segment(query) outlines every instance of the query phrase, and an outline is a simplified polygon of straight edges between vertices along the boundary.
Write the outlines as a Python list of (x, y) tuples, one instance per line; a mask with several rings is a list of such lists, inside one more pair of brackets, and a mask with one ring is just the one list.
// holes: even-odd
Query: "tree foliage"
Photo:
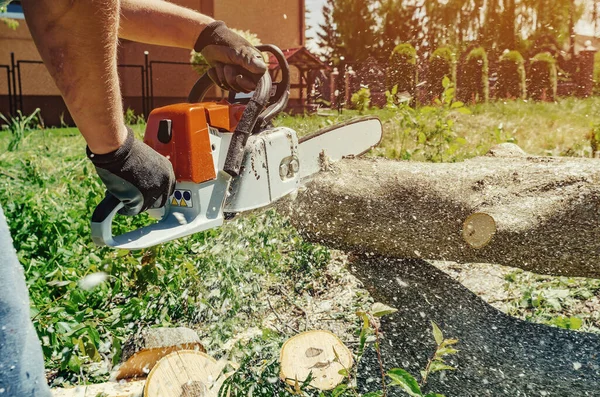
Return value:
[(0, 22), (1, 22), (10, 29), (15, 30), (19, 26), (19, 22), (13, 19), (1, 16), (1, 14), (3, 14), (7, 12), (7, 7), (5, 6), (0, 6)]
[[(506, 50), (518, 50), (522, 53), (540, 37), (549, 35), (561, 46), (568, 44), (571, 18), (575, 24), (584, 14), (587, 2), (575, 0), (328, 0), (324, 8), (325, 21), (321, 26), (319, 45), (326, 49), (326, 57), (337, 59), (343, 55), (348, 61), (363, 60), (372, 55), (384, 61), (399, 43), (410, 43), (421, 53), (430, 53), (440, 46), (450, 46), (463, 51), (474, 44), (484, 46), (491, 57), (499, 57)], [(600, 7), (595, 3), (596, 7), (587, 5), (587, 14), (595, 25), (598, 18)]]

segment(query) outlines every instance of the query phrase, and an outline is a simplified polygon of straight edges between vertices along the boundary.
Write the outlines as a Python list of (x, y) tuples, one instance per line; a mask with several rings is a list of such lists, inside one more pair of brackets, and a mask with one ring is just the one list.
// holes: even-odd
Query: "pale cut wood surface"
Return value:
[(311, 330), (296, 335), (285, 342), (282, 348), (280, 356), (281, 367), (280, 378), (292, 386), (297, 382), (302, 383), (311, 374), (313, 378), (310, 385), (321, 390), (331, 390), (343, 381), (344, 377), (339, 371), (345, 369), (350, 370), (353, 364), (352, 354), (339, 338), (329, 331), (319, 330)]
[(225, 363), (219, 363), (206, 354), (198, 351), (180, 350), (167, 355), (156, 364), (148, 376), (144, 393), (144, 397), (183, 397), (187, 396), (204, 397), (216, 397), (226, 376), (220, 376)]

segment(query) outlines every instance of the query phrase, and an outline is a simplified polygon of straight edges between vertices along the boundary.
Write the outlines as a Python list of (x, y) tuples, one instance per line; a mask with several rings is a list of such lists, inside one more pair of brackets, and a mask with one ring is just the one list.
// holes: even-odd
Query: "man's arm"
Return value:
[(189, 9), (161, 0), (121, 0), (121, 15), (119, 27), (119, 37), (133, 41), (164, 46), (193, 49), (197, 39), (204, 28), (215, 20), (214, 19)]
[(203, 55), (212, 68), (209, 73), (214, 81), (222, 88), (237, 91), (249, 92), (255, 89), (256, 83), (260, 77), (266, 70), (266, 66), (259, 52), (244, 39), (227, 28), (224, 23), (216, 21), (209, 17), (195, 11), (161, 0), (121, 0), (121, 17), (119, 27), (119, 37), (137, 42), (190, 49), (194, 49)]
[[(43, 60), (58, 87), (73, 118), (88, 145), (87, 154), (110, 193), (125, 204), (122, 214), (134, 215), (148, 208), (158, 200), (163, 204), (174, 189), (175, 177), (169, 161), (146, 145), (134, 139), (132, 132), (127, 130), (124, 124), (122, 101), (117, 70), (117, 47), (118, 35), (144, 42), (200, 50), (211, 66), (211, 77), (222, 87), (239, 91), (249, 91), (254, 89), (257, 79), (267, 70), (259, 52), (245, 40), (230, 30), (221, 22), (215, 22), (199, 13), (168, 3), (151, 0), (23, 0), (22, 4), (28, 26)], [(121, 12), (124, 16), (120, 22)]]
[(58, 0), (23, 0), (22, 5), (28, 26), (40, 54), (49, 72), (52, 76), (76, 124), (93, 152), (99, 154), (111, 152), (121, 146), (125, 140), (126, 134), (117, 69), (117, 35), (119, 23), (119, 0), (94, 0), (80, 1)]

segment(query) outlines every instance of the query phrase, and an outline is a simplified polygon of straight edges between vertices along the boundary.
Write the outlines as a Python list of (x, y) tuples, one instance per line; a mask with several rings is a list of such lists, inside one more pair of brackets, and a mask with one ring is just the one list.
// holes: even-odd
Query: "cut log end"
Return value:
[(161, 359), (154, 367), (148, 376), (144, 392), (144, 397), (163, 397), (167, 396), (180, 397), (216, 397), (225, 378), (222, 372), (224, 365), (206, 354), (198, 351), (181, 350), (170, 354)]
[(471, 247), (475, 249), (480, 249), (489, 244), (496, 232), (496, 223), (493, 217), (485, 213), (473, 213), (467, 218), (463, 224), (463, 228), (462, 232), (463, 238), (469, 245)]
[(301, 333), (291, 338), (283, 345), (280, 358), (281, 364), (280, 378), (292, 386), (297, 382), (304, 382), (311, 374), (312, 378), (310, 385), (321, 390), (331, 390), (343, 381), (344, 377), (339, 372), (344, 369), (349, 370), (353, 364), (352, 352), (335, 335), (327, 331), (319, 330), (314, 330)]

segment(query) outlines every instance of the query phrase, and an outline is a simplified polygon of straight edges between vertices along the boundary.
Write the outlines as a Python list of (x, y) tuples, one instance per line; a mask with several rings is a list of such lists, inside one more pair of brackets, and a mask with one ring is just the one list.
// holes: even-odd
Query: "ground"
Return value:
[[(243, 362), (249, 355), (275, 363), (278, 349), (285, 338), (307, 328), (329, 328), (351, 347), (355, 348), (360, 323), (355, 311), (369, 309), (374, 301), (346, 268), (347, 254), (308, 243), (278, 214), (268, 210), (234, 220), (221, 229), (200, 234), (142, 252), (129, 252), (95, 248), (89, 237), (89, 214), (103, 196), (103, 189), (84, 153), (84, 142), (75, 129), (44, 129), (19, 133), (0, 132), (0, 202), (8, 218), (19, 257), (25, 267), (32, 303), (32, 316), (43, 345), (49, 377), (54, 384), (105, 380), (113, 365), (119, 361), (122, 344), (132, 332), (145, 326), (182, 325), (196, 328), (210, 353)], [(600, 120), (600, 98), (581, 100), (569, 99), (554, 103), (501, 102), (467, 107), (461, 112), (450, 109), (430, 109), (415, 111), (403, 106), (370, 112), (382, 118), (385, 131), (384, 141), (371, 155), (413, 160), (456, 161), (484, 153), (494, 144), (507, 141), (518, 143), (526, 152), (539, 155), (592, 155), (591, 134)], [(523, 319), (592, 332), (600, 332), (600, 280), (543, 277), (508, 268), (483, 264), (461, 265), (437, 262), (433, 263), (499, 309)], [(357, 115), (354, 110), (307, 117), (281, 116), (276, 123), (293, 127), (303, 134)], [(119, 219), (119, 231), (147, 222), (144, 217)], [(140, 135), (144, 125), (135, 126)]]

